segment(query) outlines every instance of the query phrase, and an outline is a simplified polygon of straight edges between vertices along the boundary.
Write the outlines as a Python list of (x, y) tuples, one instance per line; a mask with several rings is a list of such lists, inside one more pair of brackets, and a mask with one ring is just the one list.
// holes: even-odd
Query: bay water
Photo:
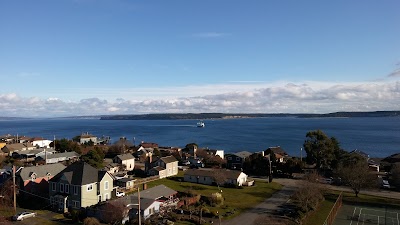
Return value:
[(205, 128), (198, 128), (195, 120), (109, 120), (87, 119), (36, 119), (6, 120), (0, 121), (0, 135), (7, 134), (34, 137), (42, 137), (51, 140), (65, 138), (70, 139), (85, 132), (98, 136), (110, 136), (113, 143), (123, 136), (138, 145), (141, 141), (157, 143), (161, 146), (170, 146), (183, 147), (189, 143), (196, 143), (201, 147), (207, 147), (211, 149), (223, 149), (226, 153), (230, 152), (247, 151), (254, 152), (264, 150), (271, 146), (280, 146), (292, 156), (299, 156), (308, 131), (320, 129), (328, 135), (338, 139), (342, 148), (348, 151), (356, 149), (366, 152), (372, 157), (385, 157), (395, 153), (400, 153), (400, 117), (337, 118), (318, 118), (273, 117), (268, 118), (252, 118), (204, 120)]

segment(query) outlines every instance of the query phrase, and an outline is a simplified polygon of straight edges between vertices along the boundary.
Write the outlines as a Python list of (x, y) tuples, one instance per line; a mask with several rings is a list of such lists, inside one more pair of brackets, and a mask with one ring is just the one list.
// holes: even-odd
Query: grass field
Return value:
[[(248, 209), (253, 207), (268, 198), (274, 193), (282, 188), (280, 184), (272, 182), (273, 183), (269, 183), (259, 180), (255, 180), (255, 186), (239, 188), (225, 188), (221, 187), (223, 198), (224, 196), (225, 200), (224, 206), (221, 208), (207, 207), (211, 211), (216, 211), (218, 210), (223, 213), (230, 212), (234, 212), (230, 217), (236, 216), (241, 212)], [(218, 186), (212, 186), (192, 183), (184, 182), (177, 181), (179, 178), (183, 180), (181, 174), (173, 179), (163, 179), (155, 181), (148, 183), (149, 188), (160, 184), (164, 184), (174, 190), (183, 192), (186, 191), (191, 190), (201, 195), (206, 196), (211, 196), (212, 193), (219, 192)]]

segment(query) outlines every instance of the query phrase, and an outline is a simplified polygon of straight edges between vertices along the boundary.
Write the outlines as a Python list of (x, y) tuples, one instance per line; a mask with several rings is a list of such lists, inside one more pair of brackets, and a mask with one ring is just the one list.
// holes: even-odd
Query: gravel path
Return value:
[(267, 215), (271, 213), (275, 210), (281, 205), (287, 202), (289, 198), (294, 192), (298, 186), (298, 180), (290, 179), (274, 179), (274, 183), (275, 182), (279, 183), (285, 186), (281, 190), (273, 194), (272, 196), (253, 208), (247, 211), (232, 219), (223, 221), (220, 223), (223, 225), (249, 225), (253, 223), (259, 216)]

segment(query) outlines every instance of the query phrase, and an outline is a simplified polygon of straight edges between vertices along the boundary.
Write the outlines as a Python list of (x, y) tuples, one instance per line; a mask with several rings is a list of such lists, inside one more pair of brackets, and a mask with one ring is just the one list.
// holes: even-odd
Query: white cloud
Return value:
[[(142, 99), (130, 94), (116, 98), (112, 101), (103, 97), (85, 98), (78, 101), (68, 101), (53, 97), (46, 99), (42, 99), (35, 97), (22, 97), (14, 93), (0, 95), (0, 106), (2, 116), (20, 116), (31, 117), (81, 115), (124, 114), (153, 113), (223, 112), (238, 113), (323, 113), (339, 111), (399, 110), (400, 100), (400, 81), (395, 82), (335, 83), (307, 82), (298, 83), (280, 82), (272, 84), (266, 83), (250, 83), (209, 85), (174, 88), (168, 87), (172, 92), (158, 88), (158, 96), (150, 96)], [(144, 89), (145, 93), (153, 91)], [(114, 91), (121, 94), (120, 90)], [(106, 93), (112, 93), (111, 89)]]

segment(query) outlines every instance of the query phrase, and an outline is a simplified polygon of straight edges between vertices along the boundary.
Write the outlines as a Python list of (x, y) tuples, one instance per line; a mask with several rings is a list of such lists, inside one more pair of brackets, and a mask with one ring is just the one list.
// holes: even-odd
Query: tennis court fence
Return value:
[(332, 225), (336, 217), (337, 213), (342, 205), (342, 192), (341, 192), (338, 197), (330, 212), (325, 221), (323, 225)]

